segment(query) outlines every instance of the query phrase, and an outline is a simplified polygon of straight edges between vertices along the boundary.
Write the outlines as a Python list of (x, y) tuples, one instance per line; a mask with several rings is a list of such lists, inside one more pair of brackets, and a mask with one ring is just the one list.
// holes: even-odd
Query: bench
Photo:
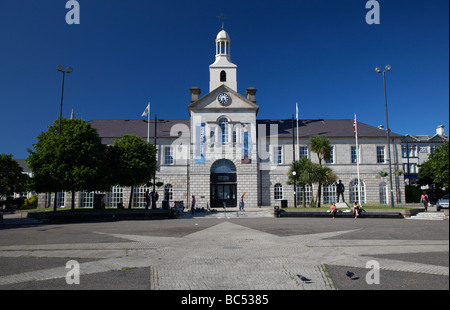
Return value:
[[(277, 217), (319, 217), (332, 218), (331, 213), (327, 211), (306, 211), (288, 210), (290, 211), (283, 210), (278, 207), (274, 207), (274, 216)], [(368, 211), (363, 211), (359, 213), (358, 218), (405, 218), (400, 212), (390, 212)], [(339, 211), (335, 214), (335, 218), (353, 218), (354, 216), (352, 212), (339, 212)]]

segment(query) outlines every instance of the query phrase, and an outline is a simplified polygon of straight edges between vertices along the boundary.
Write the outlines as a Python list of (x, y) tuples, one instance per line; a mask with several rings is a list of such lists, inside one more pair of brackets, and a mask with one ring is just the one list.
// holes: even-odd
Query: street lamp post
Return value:
[(387, 96), (386, 89), (386, 80), (385, 73), (391, 70), (391, 66), (386, 64), (384, 72), (381, 68), (377, 67), (376, 66), (375, 71), (378, 73), (382, 73), (383, 77), (384, 92), (385, 100), (386, 122), (387, 139), (388, 151), (389, 171), (390, 189), (390, 193), (391, 207), (394, 208), (394, 197), (393, 192), (392, 171), (391, 153), (390, 148), (390, 130), (388, 120)]
[[(297, 184), (296, 175), (296, 171), (293, 171), (292, 174), (293, 174), (294, 184), (294, 205), (296, 209), (297, 206)], [(295, 168), (295, 162), (294, 164), (294, 170)]]
[(64, 87), (65, 73), (69, 73), (73, 72), (73, 68), (69, 67), (64, 71), (62, 65), (58, 65), (57, 68), (57, 70), (63, 73), (62, 86), (61, 96), (60, 109), (59, 126), (59, 130), (58, 134), (60, 137), (61, 133), (61, 123), (62, 115), (63, 99)]

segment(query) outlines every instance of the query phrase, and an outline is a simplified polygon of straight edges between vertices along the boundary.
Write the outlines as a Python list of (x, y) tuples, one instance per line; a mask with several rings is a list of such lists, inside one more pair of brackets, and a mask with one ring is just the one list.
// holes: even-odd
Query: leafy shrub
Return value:
[(29, 198), (25, 199), (24, 202), (22, 209), (27, 210), (32, 209), (36, 209), (38, 204), (38, 196), (36, 195), (34, 195)]

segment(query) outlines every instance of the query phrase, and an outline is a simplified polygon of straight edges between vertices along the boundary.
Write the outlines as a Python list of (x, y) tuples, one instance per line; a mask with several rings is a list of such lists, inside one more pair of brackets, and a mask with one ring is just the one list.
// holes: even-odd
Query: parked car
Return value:
[(442, 209), (448, 209), (449, 207), (449, 194), (446, 194), (448, 195), (444, 195), (441, 199), (440, 198), (436, 204), (436, 207), (439, 212)]

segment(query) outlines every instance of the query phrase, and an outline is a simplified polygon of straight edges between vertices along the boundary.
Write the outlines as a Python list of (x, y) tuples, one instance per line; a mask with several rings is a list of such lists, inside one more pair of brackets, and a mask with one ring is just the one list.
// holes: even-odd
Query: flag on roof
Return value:
[(150, 103), (149, 101), (148, 105), (141, 116), (142, 117), (147, 116), (150, 112)]

